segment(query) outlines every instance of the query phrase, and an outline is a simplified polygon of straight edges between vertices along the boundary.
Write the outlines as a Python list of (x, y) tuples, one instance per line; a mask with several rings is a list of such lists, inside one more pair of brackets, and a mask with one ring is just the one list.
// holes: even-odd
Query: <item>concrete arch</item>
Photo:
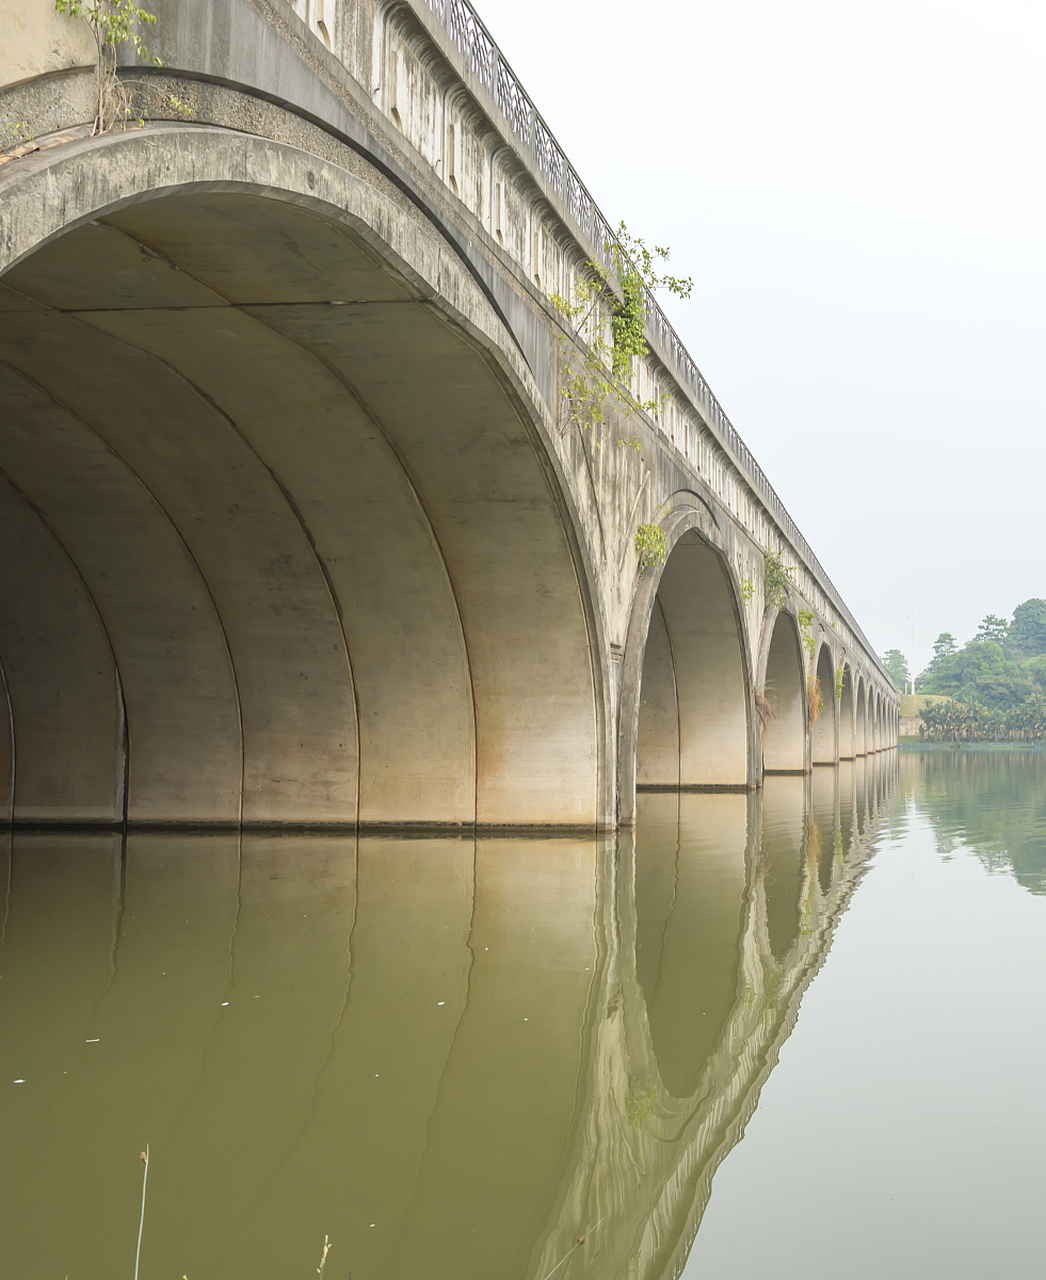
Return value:
[(841, 694), (839, 702), (839, 760), (852, 760), (856, 753), (856, 703), (852, 669), (850, 663), (844, 661), (842, 669)]
[[(31, 208), (34, 182), (52, 193), (36, 220), (12, 215), (11, 267), (0, 282), (0, 392), (6, 400), (0, 460), (30, 503), (45, 514), (94, 600), (126, 698), (129, 748), (127, 818), (144, 822), (599, 825), (612, 820), (601, 753), (601, 668), (568, 497), (541, 442), (546, 428), (534, 379), (488, 298), (432, 232), (401, 216), (394, 196), (334, 165), (261, 139), (193, 129), (173, 132), (168, 148), (125, 134), (74, 145), (12, 193)], [(77, 777), (91, 754), (86, 729), (66, 745), (63, 767)], [(116, 748), (106, 754), (108, 774), (119, 774)]]
[[(815, 676), (816, 684), (812, 687), (810, 699), (811, 729), (811, 761), (813, 765), (836, 764), (838, 759), (838, 744), (837, 701), (835, 694), (835, 674), (831, 650), (827, 642), (822, 642), (816, 653), (816, 659), (812, 666)], [(816, 701), (820, 701), (820, 708), (815, 717)], [(815, 699), (815, 693), (819, 688), (819, 697)]]
[(803, 653), (798, 627), (793, 615), (781, 610), (774, 620), (767, 652), (763, 689), (766, 706), (762, 708), (764, 719), (762, 735), (763, 768), (765, 773), (796, 773), (805, 771), (807, 759), (806, 707)]
[(857, 688), (855, 723), (855, 752), (857, 756), (865, 756), (869, 751), (868, 722), (868, 691), (866, 679), (862, 674), (858, 679)]
[(673, 520), (668, 535), (669, 552), (661, 572), (645, 571), (634, 601), (622, 677), (621, 754), (622, 820), (630, 820), (635, 801), (625, 788), (633, 777), (635, 787), (710, 789), (745, 789), (751, 784), (752, 770), (747, 653), (738, 586), (731, 576), (727, 558), (716, 549), (711, 521), (691, 510)]

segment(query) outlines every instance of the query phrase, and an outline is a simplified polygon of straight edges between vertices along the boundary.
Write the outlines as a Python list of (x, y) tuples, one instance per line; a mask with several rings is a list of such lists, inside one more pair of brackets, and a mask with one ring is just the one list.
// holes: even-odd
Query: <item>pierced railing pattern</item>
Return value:
[[(425, 0), (477, 79), (488, 90), (538, 172), (557, 195), (603, 265), (612, 270), (613, 258), (607, 247), (618, 239), (483, 23), (468, 0)], [(872, 657), (876, 654), (757, 461), (725, 413), (699, 369), (651, 293), (646, 293), (646, 322), (649, 337), (681, 384), (689, 391), (792, 546), (815, 574), (832, 603)]]

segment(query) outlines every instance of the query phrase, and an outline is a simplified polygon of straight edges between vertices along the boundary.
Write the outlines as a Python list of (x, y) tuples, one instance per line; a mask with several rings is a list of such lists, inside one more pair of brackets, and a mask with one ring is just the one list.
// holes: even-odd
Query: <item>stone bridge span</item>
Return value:
[[(0, 56), (0, 119), (11, 142), (0, 166), (0, 658), (0, 805), (15, 823), (609, 827), (633, 820), (636, 788), (755, 789), (766, 772), (801, 772), (894, 745), (897, 690), (657, 306), (647, 305), (648, 354), (632, 363), (636, 398), (664, 397), (659, 417), (622, 409), (598, 429), (569, 419), (559, 388), (591, 333), (573, 334), (549, 302), (606, 252), (609, 228), (470, 9), (333, 0), (293, 8), (281, 0), (162, 0), (150, 42), (163, 66), (125, 59), (116, 89), (138, 124), (92, 136), (96, 83), (88, 28), (34, 0)], [(792, 572), (786, 603), (768, 602), (763, 580), (767, 552)], [(643, 566), (635, 548), (639, 524), (664, 531), (667, 560)]]

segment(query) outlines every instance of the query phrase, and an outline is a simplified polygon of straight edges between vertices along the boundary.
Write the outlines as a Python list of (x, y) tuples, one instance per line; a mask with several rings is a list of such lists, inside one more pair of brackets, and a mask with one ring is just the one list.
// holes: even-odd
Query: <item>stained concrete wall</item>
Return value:
[[(0, 42), (0, 87), (73, 68), (94, 66), (96, 59), (96, 44), (86, 23), (71, 21), (56, 11), (52, 0), (26, 0), (4, 4), (2, 16), (3, 38)], [(0, 144), (7, 145), (12, 138), (9, 134)]]

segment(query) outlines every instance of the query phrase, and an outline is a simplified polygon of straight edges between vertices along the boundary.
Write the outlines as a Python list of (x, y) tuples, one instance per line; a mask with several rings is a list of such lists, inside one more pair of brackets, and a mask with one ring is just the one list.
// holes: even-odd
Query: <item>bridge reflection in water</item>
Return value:
[(258, 1278), (305, 1274), (331, 1236), (326, 1278), (497, 1277), (542, 1280), (586, 1236), (556, 1276), (676, 1277), (696, 1232), (717, 1165), (739, 1137), (863, 869), (894, 784), (895, 759), (878, 755), (800, 777), (768, 777), (762, 794), (644, 793), (636, 832), (613, 839), (486, 839), (150, 834), (19, 834), (3, 863), (7, 903), (0, 957), (0, 1250), (6, 1274), (108, 1279), (126, 1265), (137, 1227), (141, 1148), (150, 1141), (152, 1158), (143, 1260), (153, 1273)]

